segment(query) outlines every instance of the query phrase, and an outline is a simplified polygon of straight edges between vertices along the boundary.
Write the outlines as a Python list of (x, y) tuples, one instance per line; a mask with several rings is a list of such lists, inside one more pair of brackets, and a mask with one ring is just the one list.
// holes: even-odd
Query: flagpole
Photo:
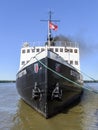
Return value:
[(51, 21), (51, 13), (53, 12), (49, 11), (49, 15), (48, 26), (48, 45), (49, 47), (51, 45), (50, 41), (51, 43), (51, 30), (49, 26)]
[[(51, 34), (51, 30), (50, 25), (51, 21), (59, 22), (59, 20), (51, 20), (51, 16), (52, 12), (50, 10), (49, 13), (49, 19), (47, 20), (42, 20), (40, 21), (48, 22), (48, 31), (47, 29), (48, 33), (47, 40), (47, 45), (50, 46), (51, 46), (51, 41), (52, 39)], [(54, 26), (54, 25), (53, 24), (53, 26)], [(57, 26), (56, 27), (57, 29)], [(54, 29), (53, 28), (53, 30), (54, 30)]]
[(49, 26), (50, 20), (48, 20), (48, 46), (50, 46), (50, 39), (51, 35), (50, 32), (51, 34)]

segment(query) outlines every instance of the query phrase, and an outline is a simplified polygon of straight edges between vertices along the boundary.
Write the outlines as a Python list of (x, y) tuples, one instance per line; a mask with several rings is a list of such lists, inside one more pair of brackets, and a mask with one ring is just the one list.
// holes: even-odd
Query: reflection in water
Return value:
[(61, 130), (59, 129), (66, 130), (98, 130), (98, 103), (97, 98), (98, 100), (98, 95), (87, 91), (85, 91), (81, 100), (81, 102), (79, 102), (76, 104), (71, 105), (71, 106), (61, 113), (49, 119), (46, 119), (37, 112), (31, 108), (31, 107), (26, 104), (25, 103), (24, 101), (20, 99), (18, 103), (18, 109), (13, 119), (14, 126), (13, 127), (11, 130), (18, 130), (16, 129), (23, 130), (43, 130), (45, 129), (50, 130)]
[(29, 106), (22, 100), (18, 96), (18, 94), (16, 90), (15, 84), (0, 84), (0, 130), (98, 130), (98, 94), (88, 91), (85, 90), (81, 100), (80, 102), (77, 102), (73, 104), (69, 107), (67, 108), (61, 113), (49, 119), (46, 119), (37, 112), (34, 110)]
[(81, 121), (82, 119), (82, 122), (83, 130), (98, 130), (98, 94), (91, 92), (85, 91), (81, 102), (83, 111)]
[(45, 130), (43, 129), (52, 130), (60, 130), (60, 129), (64, 130), (68, 130), (68, 129), (72, 130), (77, 129), (77, 130), (81, 130), (81, 124), (80, 119), (81, 121), (81, 115), (82, 111), (81, 106), (74, 106), (74, 108), (71, 106), (70, 105), (70, 110), (68, 109), (57, 115), (49, 119), (46, 119), (30, 107), (28, 105), (27, 106), (23, 100), (19, 100), (18, 106), (18, 110), (13, 120), (14, 121), (14, 125), (12, 129), (13, 130), (18, 130), (16, 129), (25, 130), (31, 129), (38, 130)]

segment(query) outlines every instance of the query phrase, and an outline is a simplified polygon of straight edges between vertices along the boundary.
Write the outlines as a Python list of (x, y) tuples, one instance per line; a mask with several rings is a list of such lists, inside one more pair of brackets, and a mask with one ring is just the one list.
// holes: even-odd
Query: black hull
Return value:
[[(71, 82), (64, 78), (65, 77), (66, 77), (72, 81), (79, 84), (80, 85), (82, 85), (80, 81), (79, 83), (80, 74), (73, 68), (71, 68), (54, 60), (47, 57), (45, 58), (44, 58), (39, 61), (37, 61), (26, 67), (20, 71), (18, 72), (16, 82), (17, 89), (20, 95), (24, 101), (39, 112), (47, 118), (48, 118), (59, 112), (66, 106), (76, 99), (81, 95), (82, 91), (82, 87), (79, 86)], [(75, 72), (74, 73), (74, 74), (71, 73)], [(48, 69), (47, 67), (48, 65)], [(44, 66), (45, 65), (47, 66)], [(58, 75), (59, 74), (61, 75)]]

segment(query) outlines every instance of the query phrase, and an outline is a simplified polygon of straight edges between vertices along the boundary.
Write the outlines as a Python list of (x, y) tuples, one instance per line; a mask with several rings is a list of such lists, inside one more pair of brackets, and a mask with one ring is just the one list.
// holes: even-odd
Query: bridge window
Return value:
[(78, 65), (78, 61), (75, 61), (75, 65)]
[(25, 53), (25, 50), (22, 50), (22, 53)]
[(35, 52), (39, 52), (39, 48), (35, 50), (37, 51)]
[(24, 65), (25, 63), (25, 61), (22, 61), (21, 64)]
[(73, 63), (72, 59), (70, 62), (71, 66)]
[(50, 48), (51, 51), (53, 51), (53, 48)]
[(27, 64), (29, 61), (28, 59)]
[(44, 51), (44, 48), (41, 48), (41, 51)]
[(74, 49), (74, 53), (77, 53), (78, 52), (77, 49)]
[(30, 53), (30, 49), (27, 49), (27, 53)]
[(68, 52), (69, 50), (70, 49), (65, 49), (65, 52)]
[(35, 49), (32, 49), (32, 52), (35, 52)]
[(55, 52), (58, 52), (58, 48), (55, 48)]
[(63, 52), (63, 48), (60, 48), (60, 52)]
[(73, 49), (70, 49), (71, 54), (73, 51)]

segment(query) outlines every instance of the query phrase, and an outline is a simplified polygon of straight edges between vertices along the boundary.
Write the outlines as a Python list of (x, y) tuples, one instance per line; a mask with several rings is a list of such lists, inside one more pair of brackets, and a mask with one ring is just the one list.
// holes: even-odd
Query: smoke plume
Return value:
[(55, 41), (55, 46), (75, 46), (75, 45), (79, 46), (80, 51), (80, 55), (83, 57), (90, 54), (96, 52), (94, 51), (98, 51), (98, 45), (96, 44), (91, 43), (93, 44), (91, 44), (86, 42), (81, 38), (82, 39), (73, 40), (73, 38), (64, 36), (65, 35), (57, 35), (59, 36), (55, 36), (53, 40), (54, 43)]

